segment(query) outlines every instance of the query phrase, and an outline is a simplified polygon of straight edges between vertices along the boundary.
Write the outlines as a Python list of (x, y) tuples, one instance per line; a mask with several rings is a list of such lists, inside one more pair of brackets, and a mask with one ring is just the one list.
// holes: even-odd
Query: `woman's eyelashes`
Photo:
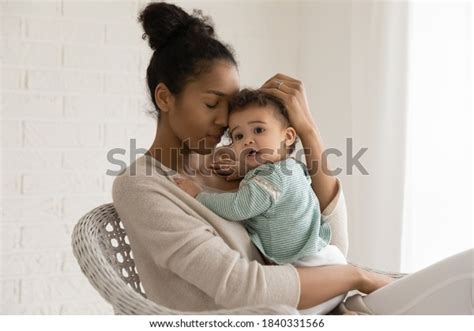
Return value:
[(219, 102), (216, 103), (212, 105), (213, 104), (206, 104), (207, 107), (211, 109), (212, 109), (216, 108), (219, 103)]

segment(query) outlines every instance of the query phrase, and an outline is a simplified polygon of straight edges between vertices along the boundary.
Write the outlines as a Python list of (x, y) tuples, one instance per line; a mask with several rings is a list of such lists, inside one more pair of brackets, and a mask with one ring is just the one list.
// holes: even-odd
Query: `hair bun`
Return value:
[(203, 16), (202, 10), (194, 10), (191, 16), (181, 8), (173, 4), (161, 3), (149, 3), (139, 15), (138, 20), (142, 25), (145, 33), (142, 36), (142, 40), (148, 38), (149, 45), (153, 50), (157, 51), (161, 49), (168, 43), (179, 37), (188, 35), (189, 34), (203, 36), (214, 37), (214, 29), (209, 17)]

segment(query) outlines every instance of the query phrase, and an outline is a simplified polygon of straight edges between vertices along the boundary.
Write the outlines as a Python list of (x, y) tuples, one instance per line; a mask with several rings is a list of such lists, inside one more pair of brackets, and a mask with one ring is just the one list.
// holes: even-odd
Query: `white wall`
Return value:
[(144, 70), (148, 56), (146, 44), (142, 39), (136, 19), (138, 2), (16, 1), (1, 1), (2, 41), (2, 181), (2, 236), (1, 263), (2, 313), (39, 313), (54, 314), (110, 313), (111, 309), (96, 293), (81, 273), (71, 251), (70, 237), (73, 226), (80, 216), (95, 206), (111, 201), (111, 178), (104, 175), (108, 166), (105, 155), (110, 147), (128, 147), (127, 138), (136, 137), (139, 145), (148, 146), (154, 134), (154, 121), (145, 115), (146, 103)]
[[(135, 20), (144, 1), (9, 1), (1, 0), (0, 4), (2, 64), (2, 137), (1, 141), (2, 167), (1, 270), (1, 314), (96, 314), (111, 313), (111, 309), (89, 284), (80, 271), (71, 251), (70, 237), (73, 226), (82, 215), (97, 205), (111, 201), (111, 185), (113, 178), (104, 175), (109, 166), (105, 156), (111, 147), (128, 148), (128, 139), (136, 138), (138, 147), (148, 148), (154, 137), (155, 122), (145, 111), (151, 109), (146, 89), (145, 74), (150, 54), (147, 43), (141, 39), (142, 29)], [(208, 2), (177, 2), (187, 9), (197, 7), (213, 17), (220, 37), (235, 47), (239, 62), (243, 85), (257, 86), (278, 71), (294, 75), (297, 69), (298, 40), (292, 36), (297, 32), (298, 4), (262, 2), (264, 3)]]

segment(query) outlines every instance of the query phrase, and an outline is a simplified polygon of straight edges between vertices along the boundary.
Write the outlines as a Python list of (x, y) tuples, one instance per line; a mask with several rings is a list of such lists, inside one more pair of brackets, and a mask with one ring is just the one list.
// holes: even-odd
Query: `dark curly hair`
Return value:
[[(257, 89), (251, 89), (247, 88), (243, 89), (233, 96), (229, 103), (229, 116), (233, 113), (238, 111), (247, 109), (250, 106), (259, 106), (264, 107), (268, 105), (272, 106), (275, 110), (277, 119), (281, 122), (283, 127), (288, 127), (290, 124), (287, 107), (276, 97), (261, 90)], [(298, 136), (295, 140), (288, 148), (289, 154), (292, 154), (298, 141)], [(232, 140), (229, 129), (226, 132), (227, 139)]]
[(231, 47), (222, 43), (215, 37), (214, 28), (210, 17), (204, 16), (200, 10), (196, 10), (190, 15), (176, 5), (164, 3), (149, 3), (141, 12), (138, 18), (144, 29), (143, 39), (148, 38), (149, 45), (154, 51), (147, 69), (147, 82), (153, 103), (156, 108), (156, 114), (159, 118), (159, 108), (155, 99), (155, 89), (160, 82), (164, 83), (173, 94), (179, 95), (188, 81), (196, 78), (202, 73), (210, 69), (215, 60), (226, 60), (238, 67)]

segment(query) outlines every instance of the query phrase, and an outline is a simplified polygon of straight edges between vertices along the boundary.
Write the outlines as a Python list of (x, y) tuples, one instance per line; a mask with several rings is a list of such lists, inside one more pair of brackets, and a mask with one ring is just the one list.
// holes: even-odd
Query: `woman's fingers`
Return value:
[(261, 88), (275, 88), (279, 89), (283, 91), (287, 90), (296, 89), (297, 87), (297, 83), (293, 82), (287, 82), (279, 80), (275, 80), (271, 81), (262, 86)]
[(292, 98), (296, 97), (291, 93), (288, 93), (282, 90), (283, 87), (279, 89), (275, 88), (261, 88), (261, 90), (274, 96), (278, 98), (283, 101), (284, 104), (288, 107), (291, 102), (292, 102)]
[(373, 272), (369, 271), (359, 268), (362, 273), (363, 280), (358, 290), (364, 293), (368, 294), (391, 283), (397, 279), (395, 279), (390, 277), (386, 275)]
[(241, 178), (241, 177), (236, 170), (235, 172), (230, 175), (229, 175), (225, 178), (227, 182), (228, 181), (233, 181)]
[(219, 175), (223, 176), (227, 176), (235, 172), (234, 168), (230, 167), (213, 167), (212, 170)]
[(216, 171), (228, 171), (234, 168), (231, 166), (215, 166), (210, 168)]
[[(302, 96), (304, 88), (302, 82), (296, 82), (292, 81), (288, 82), (275, 80), (269, 82), (265, 85), (260, 88), (260, 90), (268, 92), (274, 91), (273, 95), (278, 97), (284, 101), (289, 102), (291, 98), (298, 98)], [(277, 93), (282, 92), (284, 93)]]
[(235, 162), (234, 160), (226, 158), (227, 159), (216, 160), (216, 161), (211, 163), (211, 167), (213, 165), (230, 164), (234, 164)]
[[(238, 173), (238, 169), (237, 164), (235, 161), (231, 160), (225, 160), (218, 162), (216, 162), (211, 164), (211, 169), (217, 174), (221, 176), (227, 176), (226, 179), (229, 180), (228, 175), (229, 176), (232, 176)], [(230, 180), (234, 180), (233, 176)]]
[(275, 75), (275, 78), (279, 79), (284, 80), (295, 82), (298, 82), (298, 80), (294, 78), (284, 74), (280, 73), (279, 73)]
[(295, 88), (297, 87), (297, 83), (292, 81), (288, 81), (276, 79), (272, 79), (274, 80), (271, 80), (262, 85), (261, 88), (271, 88), (286, 87)]
[(211, 165), (211, 169), (219, 170), (222, 169), (228, 169), (233, 167), (233, 165), (229, 165), (231, 164), (227, 165)]
[(210, 165), (211, 169), (217, 170), (221, 170), (221, 169), (225, 170), (230, 168), (235, 167), (235, 162), (230, 162), (228, 163), (215, 163)]
[(262, 86), (263, 86), (270, 82), (271, 81), (280, 80), (288, 82), (301, 82), (296, 79), (286, 75), (279, 73), (277, 73), (277, 74), (273, 76), (265, 82)]
[(288, 115), (291, 125), (299, 135), (303, 135), (313, 130), (316, 126), (312, 117), (309, 107), (304, 86), (302, 82), (289, 76), (279, 73), (278, 73), (265, 82), (260, 89), (265, 92), (270, 94), (280, 99), (288, 109)]

